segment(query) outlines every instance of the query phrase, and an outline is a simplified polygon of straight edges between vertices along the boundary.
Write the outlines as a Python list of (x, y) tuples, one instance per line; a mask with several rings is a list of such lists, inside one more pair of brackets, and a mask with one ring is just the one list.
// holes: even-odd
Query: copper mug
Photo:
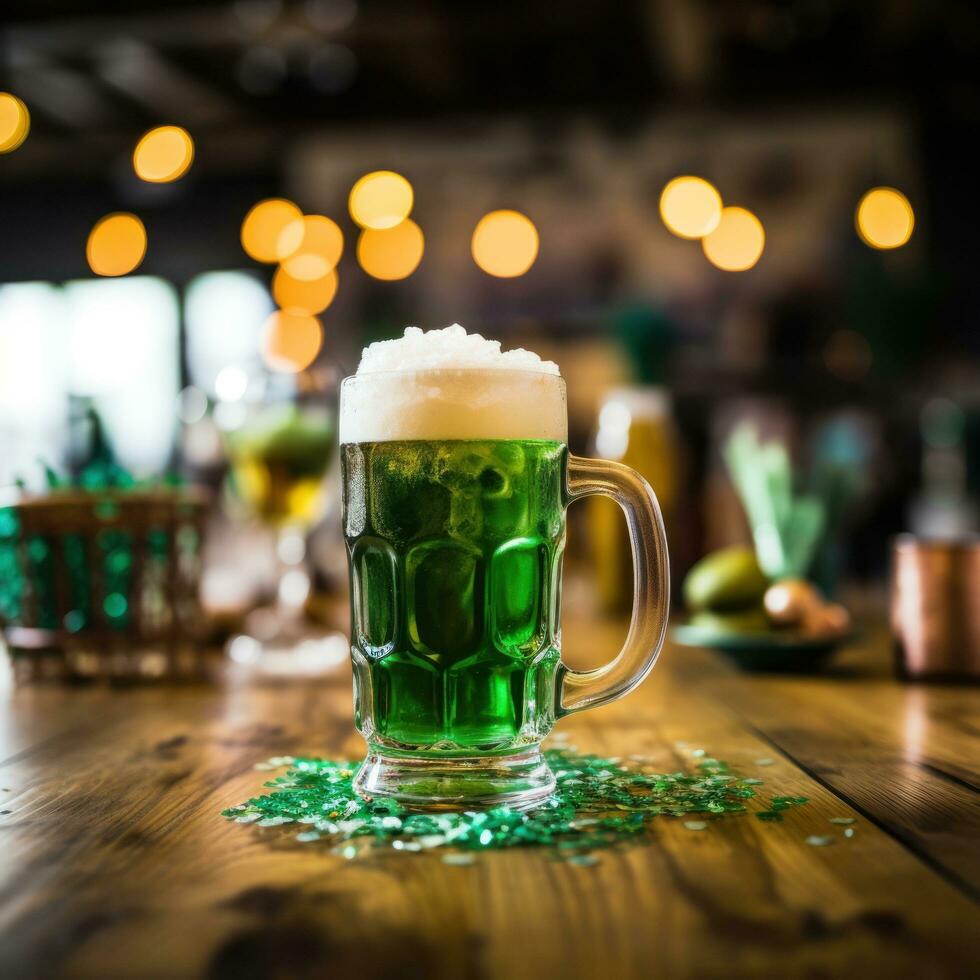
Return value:
[(895, 540), (893, 551), (891, 605), (891, 623), (896, 642), (897, 669), (905, 679), (955, 680), (980, 680), (980, 535), (947, 540), (930, 540), (904, 534)]

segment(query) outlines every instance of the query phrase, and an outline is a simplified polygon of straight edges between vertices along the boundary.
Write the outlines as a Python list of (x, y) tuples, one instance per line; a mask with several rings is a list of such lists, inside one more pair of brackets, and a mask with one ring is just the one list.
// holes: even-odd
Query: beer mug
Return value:
[[(363, 797), (392, 797), (411, 809), (466, 809), (506, 804), (523, 810), (540, 802), (552, 792), (556, 782), (540, 750), (540, 743), (560, 717), (618, 699), (638, 685), (653, 667), (664, 640), (669, 600), (667, 541), (658, 503), (648, 483), (632, 469), (618, 463), (576, 457), (568, 453), (565, 383), (557, 373), (523, 369), (439, 368), (360, 373), (343, 381), (340, 413), (344, 531), (350, 568), (355, 722), (369, 749), (354, 786)], [(633, 557), (633, 611), (625, 646), (612, 662), (595, 670), (576, 671), (562, 663), (560, 653), (561, 574), (568, 504), (596, 493), (614, 498), (626, 515)]]

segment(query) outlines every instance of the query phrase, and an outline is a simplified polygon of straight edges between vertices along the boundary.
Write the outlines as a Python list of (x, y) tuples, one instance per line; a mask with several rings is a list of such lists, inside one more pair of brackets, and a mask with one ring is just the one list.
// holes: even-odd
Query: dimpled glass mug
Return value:
[[(361, 796), (391, 796), (409, 808), (462, 809), (503, 804), (526, 809), (548, 797), (556, 785), (539, 745), (561, 716), (618, 699), (639, 684), (653, 666), (664, 640), (669, 602), (667, 541), (655, 494), (641, 476), (624, 465), (569, 455), (564, 381), (553, 366), (526, 352), (521, 361), (481, 338), (506, 362), (496, 366), (411, 366), (357, 373), (342, 385), (340, 434), (343, 475), (343, 521), (350, 568), (355, 721), (370, 750), (354, 784)], [(609, 495), (621, 505), (628, 523), (634, 562), (634, 605), (627, 641), (614, 661), (596, 670), (577, 672), (561, 663), (559, 619), (566, 508), (571, 501), (593, 494)], [(415, 332), (416, 345), (445, 331)]]

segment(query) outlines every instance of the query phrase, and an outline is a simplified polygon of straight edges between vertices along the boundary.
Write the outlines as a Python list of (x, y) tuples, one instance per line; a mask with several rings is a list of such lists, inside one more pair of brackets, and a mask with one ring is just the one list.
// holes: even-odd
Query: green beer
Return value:
[(555, 673), (559, 663), (558, 625), (561, 560), (565, 527), (562, 482), (566, 453), (559, 441), (515, 439), (365, 442), (342, 445), (345, 533), (350, 562), (356, 725), (370, 745), (385, 750), (466, 754), (516, 751), (539, 742), (554, 723)]

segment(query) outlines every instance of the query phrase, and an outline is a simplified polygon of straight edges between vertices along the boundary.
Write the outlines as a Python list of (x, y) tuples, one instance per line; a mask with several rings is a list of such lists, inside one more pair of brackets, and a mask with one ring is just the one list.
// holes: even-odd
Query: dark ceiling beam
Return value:
[(70, 130), (86, 130), (96, 126), (103, 126), (112, 121), (115, 114), (112, 106), (87, 74), (30, 52), (15, 52), (9, 60), (11, 87), (31, 106)]
[(147, 44), (128, 39), (112, 41), (101, 45), (94, 51), (95, 72), (104, 83), (142, 106), (158, 119), (176, 121), (191, 125), (208, 125), (234, 118), (236, 111), (235, 103), (226, 98), (212, 87), (176, 65)]

